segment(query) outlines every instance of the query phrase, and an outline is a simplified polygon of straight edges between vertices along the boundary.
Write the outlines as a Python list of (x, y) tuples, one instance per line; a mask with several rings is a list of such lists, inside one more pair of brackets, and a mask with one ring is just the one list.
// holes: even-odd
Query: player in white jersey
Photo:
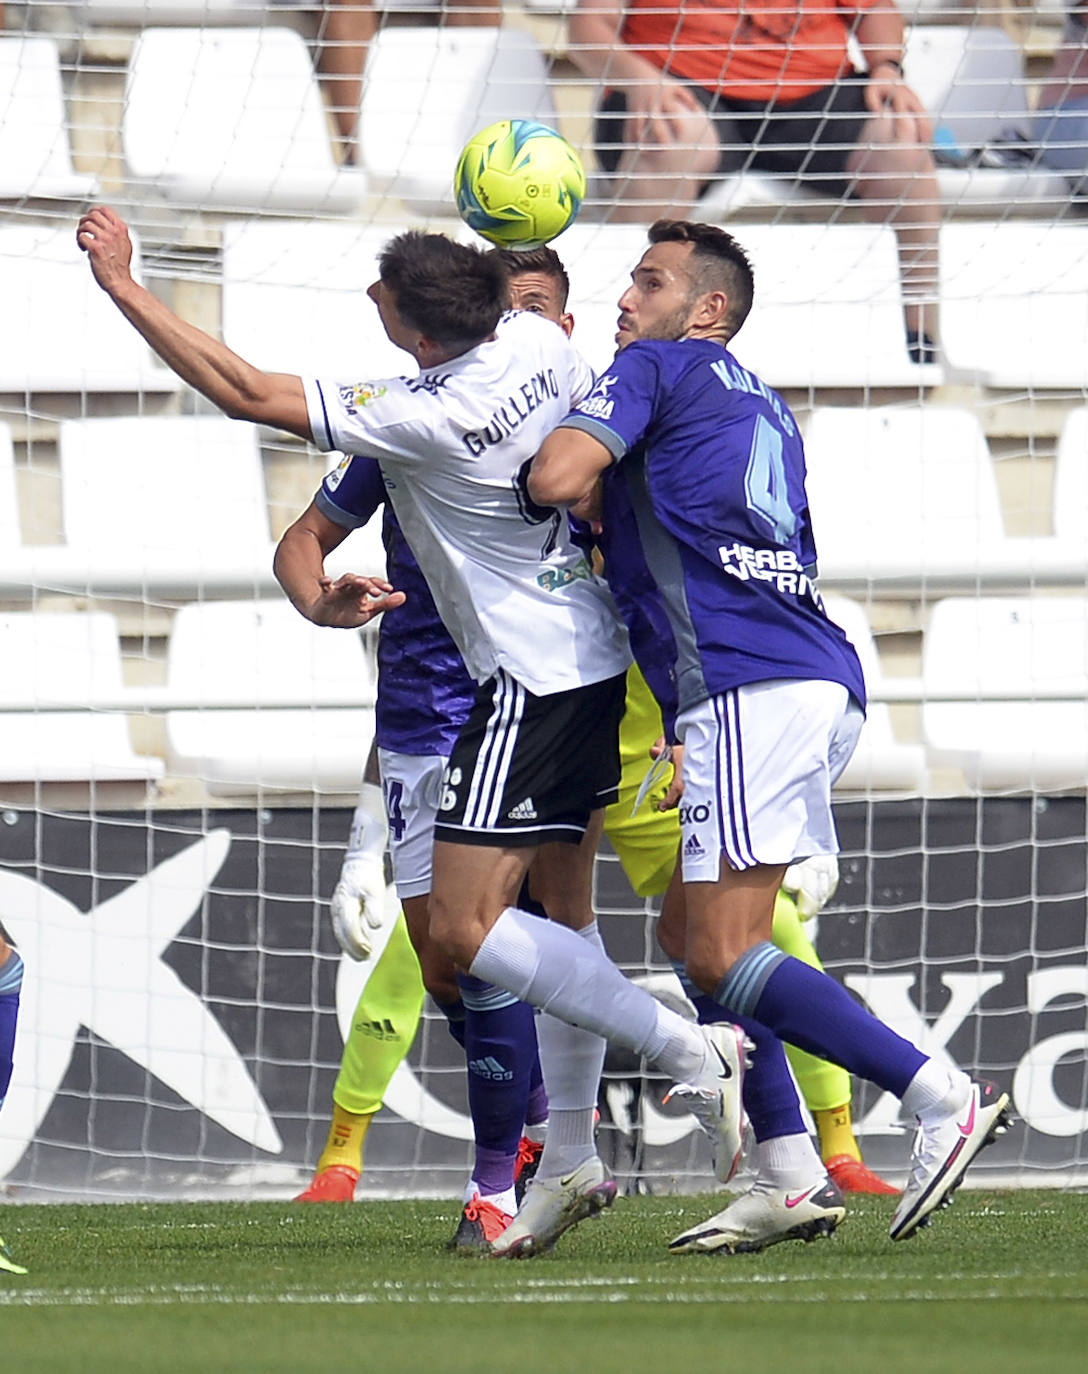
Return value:
[[(589, 389), (590, 373), (558, 329), (528, 314), (505, 319), (506, 274), (494, 257), (439, 235), (412, 232), (396, 236), (380, 255), (380, 279), (368, 290), (389, 337), (419, 364), (419, 377), (319, 381), (261, 371), (177, 315), (133, 280), (128, 230), (116, 212), (99, 206), (81, 218), (76, 233), (97, 281), (168, 366), (227, 414), (284, 430), (324, 447), (378, 458), (394, 509), (432, 590), (440, 613), (480, 688), (475, 707), (454, 747), (436, 827), (431, 932), (460, 968), (552, 1013), (569, 1025), (563, 1079), (547, 1083), (552, 1112), (548, 1144), (562, 1164), (553, 1178), (538, 1176), (512, 1226), (513, 1243), (496, 1242), (496, 1253), (521, 1255), (548, 1248), (569, 1226), (611, 1204), (616, 1189), (595, 1152), (592, 1122), (605, 1035), (641, 1055), (690, 1090), (689, 1103), (712, 1138), (719, 1175), (728, 1175), (739, 1152), (744, 1037), (734, 1026), (696, 1027), (626, 979), (606, 956), (591, 915), (586, 863), (570, 863), (570, 844), (590, 844), (601, 809), (614, 797), (620, 773), (616, 737), (629, 658), (625, 633), (609, 594), (556, 511), (536, 508), (525, 494), (524, 472), (546, 434)], [(385, 579), (349, 574), (330, 580), (316, 544), (276, 571), (302, 613), (319, 623), (355, 628), (405, 600)], [(516, 908), (517, 896), (536, 854), (535, 895), (552, 917), (547, 922)]]

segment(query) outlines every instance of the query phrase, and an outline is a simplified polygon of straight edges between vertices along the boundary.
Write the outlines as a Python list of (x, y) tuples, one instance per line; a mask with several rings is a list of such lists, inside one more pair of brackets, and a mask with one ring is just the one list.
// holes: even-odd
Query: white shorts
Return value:
[(448, 763), (448, 757), (438, 755), (416, 756), (379, 749), (378, 758), (389, 828), (389, 843), (394, 885), (401, 900), (430, 893), (432, 884), (434, 829), (442, 788), (442, 779)]
[(781, 679), (746, 685), (708, 699), (678, 716), (676, 733), (684, 746), (683, 769), (684, 790), (680, 805), (682, 874), (685, 881), (718, 882), (722, 859), (733, 870), (788, 864), (813, 855), (839, 852), (831, 804), (831, 787), (853, 753), (864, 719), (863, 711), (844, 686), (826, 681)]

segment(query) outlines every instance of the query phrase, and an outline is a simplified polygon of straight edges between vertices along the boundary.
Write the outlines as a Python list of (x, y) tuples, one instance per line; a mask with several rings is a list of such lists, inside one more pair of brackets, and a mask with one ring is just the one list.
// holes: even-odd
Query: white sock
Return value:
[(906, 1113), (921, 1120), (940, 1119), (956, 1112), (966, 1104), (972, 1082), (966, 1073), (930, 1058), (923, 1064), (909, 1084), (901, 1100)]
[(707, 1065), (706, 1042), (697, 1027), (663, 1005), (624, 976), (598, 945), (559, 925), (510, 907), (503, 910), (480, 946), (469, 970), (474, 976), (489, 981), (570, 1024), (612, 1040), (650, 1059), (662, 1072), (679, 1082), (695, 1081)]
[(819, 1179), (826, 1177), (826, 1169), (808, 1133), (796, 1133), (756, 1143), (757, 1180), (778, 1189), (798, 1189), (810, 1186)]
[(464, 1191), (463, 1198), (463, 1205), (469, 1203), (473, 1198), (478, 1196), (494, 1205), (507, 1216), (516, 1215), (517, 1205), (514, 1187), (497, 1194), (487, 1194), (481, 1191), (479, 1184), (474, 1180), (470, 1179)]
[[(541, 1064), (549, 1105), (549, 1128), (538, 1168), (540, 1177), (556, 1177), (569, 1173), (596, 1153), (594, 1130), (597, 1099), (607, 1044), (601, 1036), (574, 1026), (544, 1012), (536, 1020)], [(607, 958), (597, 925), (593, 923), (574, 933), (592, 948)]]

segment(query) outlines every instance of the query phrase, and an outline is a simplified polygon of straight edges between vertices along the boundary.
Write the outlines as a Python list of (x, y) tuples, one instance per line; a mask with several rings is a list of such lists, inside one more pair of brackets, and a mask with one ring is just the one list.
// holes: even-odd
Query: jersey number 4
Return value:
[(756, 421), (745, 476), (745, 489), (749, 508), (765, 520), (778, 544), (787, 544), (798, 526), (798, 516), (790, 506), (787, 479), (783, 454), (783, 435), (766, 417), (759, 415)]

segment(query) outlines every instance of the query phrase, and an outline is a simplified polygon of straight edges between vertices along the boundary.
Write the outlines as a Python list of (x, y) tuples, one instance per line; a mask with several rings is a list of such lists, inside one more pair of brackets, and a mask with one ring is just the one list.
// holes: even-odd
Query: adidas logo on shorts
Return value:
[(683, 848), (683, 854), (695, 858), (702, 857), (707, 853), (696, 835), (692, 834), (685, 842)]
[(513, 820), (532, 820), (537, 819), (537, 812), (531, 798), (526, 798), (507, 813), (507, 818)]

